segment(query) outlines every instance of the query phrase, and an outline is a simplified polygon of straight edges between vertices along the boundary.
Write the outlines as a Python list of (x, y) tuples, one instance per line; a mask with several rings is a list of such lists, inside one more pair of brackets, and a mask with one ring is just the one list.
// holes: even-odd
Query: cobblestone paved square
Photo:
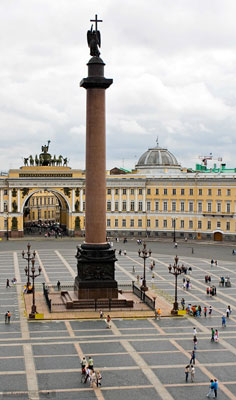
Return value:
[[(204, 399), (209, 390), (209, 382), (211, 378), (217, 378), (219, 382), (218, 399), (236, 399), (236, 280), (235, 259), (220, 260), (217, 268), (210, 268), (210, 261), (201, 255), (194, 257), (187, 255), (180, 256), (180, 262), (192, 266), (191, 280), (193, 288), (187, 292), (182, 288), (182, 276), (178, 282), (178, 298), (184, 297), (186, 304), (201, 304), (202, 308), (211, 304), (214, 312), (211, 317), (162, 317), (160, 321), (153, 318), (143, 319), (112, 319), (112, 329), (106, 329), (105, 321), (99, 319), (99, 309), (96, 320), (70, 319), (55, 321), (28, 321), (25, 317), (22, 290), (25, 280), (24, 265), (19, 242), (9, 242), (9, 250), (0, 254), (1, 291), (0, 300), (0, 399), (35, 400), (49, 399), (64, 400), (84, 399), (89, 400), (138, 400), (143, 399), (154, 400), (194, 400)], [(36, 242), (37, 260), (43, 267), (42, 274), (37, 283), (37, 290), (41, 290), (42, 281), (55, 284), (59, 278), (62, 284), (73, 284), (72, 270), (76, 274), (75, 252), (74, 243), (69, 243), (65, 249), (63, 240), (59, 250), (42, 247), (44, 243)], [(167, 268), (173, 257), (156, 251), (153, 243), (153, 258), (156, 262), (154, 284), (150, 282), (152, 274), (147, 264), (147, 281), (157, 295), (162, 294), (167, 302), (172, 302), (174, 293), (174, 281)], [(133, 264), (137, 273), (142, 274), (143, 269), (134, 244), (132, 251), (125, 256), (119, 257), (116, 268), (118, 281), (131, 282)], [(80, 360), (83, 355), (93, 357), (96, 370), (100, 369), (103, 378), (101, 388), (90, 388), (89, 384), (81, 384), (81, 375)], [(193, 344), (193, 326), (197, 329), (197, 346), (194, 383), (190, 378), (185, 382), (185, 366), (189, 363)], [(211, 273), (212, 282), (217, 288), (217, 295), (214, 299), (206, 295), (205, 273)], [(232, 288), (219, 288), (218, 281), (221, 274), (232, 276)], [(221, 316), (231, 304), (232, 312), (225, 328), (221, 327)], [(6, 289), (5, 280), (17, 275), (17, 286)], [(219, 343), (211, 342), (211, 327), (219, 329)], [(9, 308), (12, 314), (11, 323), (5, 325), (4, 314)], [(10, 246), (19, 246), (16, 250)]]

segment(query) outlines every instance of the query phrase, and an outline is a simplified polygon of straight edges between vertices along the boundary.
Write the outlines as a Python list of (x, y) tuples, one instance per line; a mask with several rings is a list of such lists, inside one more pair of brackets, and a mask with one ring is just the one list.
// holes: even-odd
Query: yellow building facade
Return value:
[[(116, 168), (107, 172), (107, 236), (167, 237), (205, 239), (214, 240), (236, 240), (236, 173), (235, 169), (229, 169), (223, 164), (218, 168), (207, 169), (203, 166), (199, 166), (194, 170), (188, 170), (180, 166), (173, 154), (157, 145), (147, 150), (140, 158), (133, 171), (128, 171)], [(68, 235), (83, 234), (85, 225), (85, 172), (81, 170), (74, 170), (67, 166), (41, 166), (36, 165), (22, 167), (17, 170), (10, 170), (8, 175), (1, 175), (0, 180), (0, 236), (24, 236), (24, 226), (26, 222), (39, 220), (59, 222)], [(30, 214), (26, 212), (30, 208)]]

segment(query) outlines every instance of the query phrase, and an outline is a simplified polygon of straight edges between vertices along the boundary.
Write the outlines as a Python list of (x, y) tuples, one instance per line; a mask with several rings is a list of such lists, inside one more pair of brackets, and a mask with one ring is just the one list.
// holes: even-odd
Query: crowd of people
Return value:
[(85, 355), (81, 361), (81, 382), (85, 383), (89, 382), (92, 389), (95, 385), (97, 387), (101, 386), (102, 375), (101, 374), (99, 370), (95, 371), (94, 368), (94, 363), (93, 358), (89, 356), (88, 362), (87, 360)]

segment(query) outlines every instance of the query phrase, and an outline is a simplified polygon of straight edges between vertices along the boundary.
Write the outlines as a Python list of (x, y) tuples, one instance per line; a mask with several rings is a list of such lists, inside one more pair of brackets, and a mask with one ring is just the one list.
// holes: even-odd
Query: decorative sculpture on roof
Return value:
[(97, 23), (103, 21), (97, 19), (97, 13), (95, 16), (95, 20), (90, 20), (90, 22), (95, 22), (95, 30), (93, 30), (93, 25), (91, 26), (91, 30), (87, 31), (87, 39), (88, 45), (90, 49), (90, 55), (93, 56), (98, 57), (100, 56), (100, 52), (98, 48), (99, 47), (101, 47), (101, 38), (100, 31), (97, 30)]
[(24, 158), (24, 166), (35, 166), (67, 166), (68, 162), (68, 158), (66, 156), (65, 158), (61, 155), (57, 158), (55, 154), (53, 158), (49, 152), (48, 151), (49, 148), (50, 140), (49, 140), (47, 145), (45, 145), (41, 147), (42, 153), (39, 153), (41, 154), (35, 156), (35, 159), (31, 154), (28, 158)]

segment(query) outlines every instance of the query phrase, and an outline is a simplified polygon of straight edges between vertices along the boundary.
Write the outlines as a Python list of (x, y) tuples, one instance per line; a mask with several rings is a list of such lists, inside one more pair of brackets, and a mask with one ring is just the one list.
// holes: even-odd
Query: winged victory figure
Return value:
[(99, 57), (100, 55), (100, 53), (98, 47), (101, 47), (101, 38), (100, 31), (97, 30), (93, 30), (93, 24), (91, 27), (91, 30), (87, 31), (87, 39), (88, 45), (90, 49), (90, 55), (93, 56)]

